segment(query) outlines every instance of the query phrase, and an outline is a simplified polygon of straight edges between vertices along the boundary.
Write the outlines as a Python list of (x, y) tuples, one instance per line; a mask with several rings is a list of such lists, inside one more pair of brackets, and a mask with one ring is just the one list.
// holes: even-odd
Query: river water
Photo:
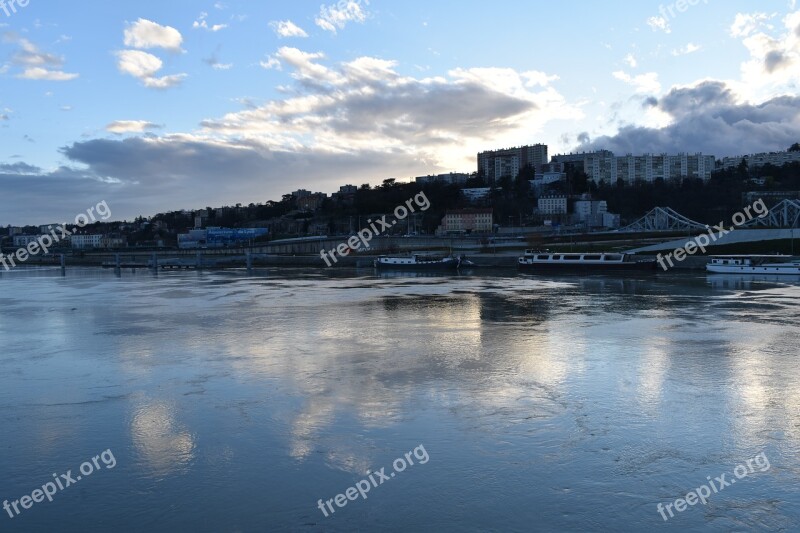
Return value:
[[(531, 277), (513, 273), (476, 276), (377, 276), (371, 271), (274, 270), (257, 272), (179, 273), (122, 272), (79, 269), (8, 272), (0, 276), (0, 499), (21, 503), (0, 512), (0, 531), (231, 532), (270, 531), (663, 531), (797, 530), (800, 523), (800, 326), (800, 281), (683, 275), (639, 277)], [(733, 482), (679, 513), (675, 501), (724, 474)], [(31, 502), (56, 473), (62, 486), (49, 501)], [(745, 477), (735, 477), (734, 469), (749, 462)]]

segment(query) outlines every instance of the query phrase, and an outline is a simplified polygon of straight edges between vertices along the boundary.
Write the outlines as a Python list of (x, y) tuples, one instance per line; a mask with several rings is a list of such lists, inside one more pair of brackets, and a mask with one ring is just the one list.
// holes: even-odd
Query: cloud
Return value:
[(581, 111), (566, 104), (563, 97), (548, 83), (554, 78), (543, 73), (520, 73), (511, 69), (489, 68), (453, 69), (447, 77), (425, 78), (404, 77), (396, 71), (396, 62), (372, 57), (362, 57), (334, 66), (326, 66), (324, 54), (283, 47), (275, 55), (297, 82), (291, 97), (203, 121), (203, 135), (236, 139), (257, 139), (274, 150), (312, 149), (335, 153), (357, 153), (365, 151), (401, 152), (437, 165), (454, 168), (472, 168), (474, 153), (487, 143), (512, 143), (541, 129), (547, 121), (565, 117), (578, 118)]
[[(315, 20), (316, 25), (325, 30), (335, 34), (339, 30), (343, 30), (349, 22), (355, 22), (362, 23), (366, 20), (367, 14), (362, 8), (362, 1), (348, 0), (342, 0), (338, 4), (326, 6), (322, 4), (319, 14)], [(368, 0), (363, 0), (363, 3), (369, 4)]]
[(158, 129), (162, 128), (163, 126), (147, 121), (135, 120), (119, 120), (111, 123), (106, 126), (106, 130), (111, 133), (119, 134), (130, 133), (143, 133), (149, 130)]
[(552, 82), (560, 79), (559, 75), (549, 75), (540, 71), (528, 71), (522, 73), (521, 76), (526, 80), (525, 85), (527, 87), (534, 87), (538, 86), (545, 87), (551, 84)]
[(180, 32), (174, 28), (167, 26), (163, 26), (146, 19), (140, 18), (134, 23), (130, 24), (124, 31), (124, 43), (126, 47), (141, 49), (162, 48), (172, 52), (182, 52), (181, 46), (183, 38)]
[[(8, 32), (3, 35), (3, 41), (15, 43), (19, 48), (11, 55), (11, 63), (22, 68), (22, 72), (15, 76), (21, 79), (51, 81), (68, 81), (78, 78), (79, 74), (65, 72), (59, 68), (64, 64), (64, 56), (59, 56), (42, 51), (39, 47), (27, 39), (23, 38), (12, 32)], [(7, 65), (2, 68), (2, 73), (7, 71), (11, 68)]]
[(159, 71), (163, 67), (163, 62), (157, 57), (149, 53), (136, 50), (124, 50), (116, 53), (118, 60), (118, 69), (122, 72), (138, 78), (143, 79), (151, 77)]
[(700, 46), (690, 42), (686, 45), (680, 48), (672, 50), (672, 56), (679, 56), (688, 55), (698, 51), (702, 48)]
[(58, 81), (69, 81), (77, 78), (80, 76), (75, 73), (69, 73), (58, 70), (50, 70), (38, 67), (25, 69), (21, 74), (16, 75), (17, 78), (31, 80)]
[(163, 66), (162, 60), (152, 54), (138, 50), (124, 50), (116, 53), (118, 61), (117, 66), (120, 72), (127, 74), (139, 79), (146, 88), (165, 89), (180, 85), (187, 76), (186, 74), (178, 74), (160, 77), (155, 76)]
[(662, 31), (665, 33), (670, 34), (672, 30), (667, 19), (664, 17), (659, 16), (657, 17), (652, 17), (648, 18), (646, 22), (649, 27), (654, 31)]
[(657, 109), (670, 117), (671, 123), (663, 128), (649, 128), (637, 126), (625, 126), (615, 135), (601, 137), (581, 145), (580, 150), (607, 149), (620, 153), (663, 153), (696, 152), (700, 151), (722, 157), (754, 152), (783, 150), (800, 139), (800, 96), (782, 96), (770, 99), (760, 104), (740, 103), (733, 88), (721, 81), (703, 81), (690, 86), (674, 88), (654, 103)]
[(204, 29), (211, 32), (217, 32), (228, 27), (228, 24), (217, 24), (209, 26), (207, 22), (208, 13), (202, 11), (197, 20), (194, 21), (192, 27), (195, 29)]
[(632, 53), (630, 53), (625, 56), (624, 60), (627, 65), (631, 68), (636, 68), (638, 64), (638, 63), (635, 57)]
[[(539, 71), (521, 72), (507, 68), (458, 68), (438, 77), (404, 76), (395, 60), (362, 56), (345, 62), (332, 62), (321, 53), (286, 47), (273, 54), (293, 80), (287, 96), (263, 102), (246, 101), (230, 113), (205, 119), (196, 131), (158, 136), (135, 120), (109, 125), (109, 129), (127, 134), (117, 138), (96, 138), (73, 143), (60, 151), (71, 167), (54, 172), (70, 182), (59, 187), (52, 171), (43, 171), (35, 176), (0, 175), (0, 186), (10, 183), (15, 194), (0, 195), (0, 213), (21, 218), (40, 216), (46, 221), (55, 215), (46, 195), (27, 195), (32, 183), (86, 202), (86, 198), (106, 199), (118, 218), (169, 210), (275, 199), (287, 192), (286, 171), (304, 177), (304, 187), (332, 193), (344, 182), (364, 183), (475, 167), (474, 154), (487, 146), (513, 145), (543, 133), (550, 121), (582, 119), (581, 110), (568, 104), (552, 84), (556, 77)], [(137, 49), (117, 53), (124, 73), (145, 80), (156, 77), (162, 70), (161, 59)], [(69, 205), (75, 213), (87, 207)], [(40, 211), (30, 211), (30, 205), (42, 206)]]
[(654, 72), (633, 76), (622, 71), (616, 71), (612, 73), (613, 77), (634, 87), (636, 93), (659, 93), (661, 90), (661, 85), (658, 79), (658, 74)]
[(278, 70), (282, 70), (282, 66), (280, 61), (276, 57), (270, 56), (265, 60), (263, 60), (259, 63), (262, 68), (269, 70), (273, 69)]
[(280, 38), (289, 38), (293, 37), (302, 38), (307, 38), (308, 34), (301, 28), (296, 25), (290, 20), (284, 21), (273, 21), (269, 24)]
[(781, 26), (773, 26), (765, 23), (772, 18), (764, 13), (738, 14), (730, 30), (731, 35), (740, 39), (750, 55), (749, 60), (742, 64), (742, 79), (747, 87), (743, 87), (742, 91), (748, 90), (751, 97), (756, 96), (759, 90), (774, 94), (796, 92), (796, 88), (800, 81), (800, 10), (784, 16)]
[(764, 12), (750, 14), (742, 13), (738, 13), (730, 29), (731, 36), (735, 38), (742, 38), (747, 37), (760, 28), (767, 26), (767, 23), (772, 17)]

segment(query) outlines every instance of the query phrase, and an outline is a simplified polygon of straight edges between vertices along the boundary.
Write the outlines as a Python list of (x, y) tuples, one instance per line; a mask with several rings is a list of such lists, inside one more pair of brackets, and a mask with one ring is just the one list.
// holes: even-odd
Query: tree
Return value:
[(800, 152), (800, 143), (795, 143), (787, 150), (790, 152)]

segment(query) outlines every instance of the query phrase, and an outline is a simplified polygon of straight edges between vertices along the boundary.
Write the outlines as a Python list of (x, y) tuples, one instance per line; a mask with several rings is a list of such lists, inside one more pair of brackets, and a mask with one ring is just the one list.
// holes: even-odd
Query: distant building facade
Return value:
[(39, 235), (13, 235), (13, 245), (18, 248), (26, 247), (29, 244), (33, 242), (37, 242), (40, 237)]
[(542, 165), (548, 164), (548, 146), (543, 144), (537, 144), (518, 147), (482, 152), (477, 155), (478, 172), (483, 174), (488, 183), (492, 183), (504, 177), (516, 178), (522, 168), (529, 164), (536, 170), (541, 169)]
[(538, 199), (538, 210), (541, 215), (566, 215), (568, 212), (568, 200), (567, 196), (559, 195), (547, 195), (549, 196), (544, 196)]
[(251, 241), (268, 234), (269, 230), (265, 228), (229, 228), (211, 227), (206, 229), (197, 229), (191, 230), (186, 234), (182, 234), (178, 235), (178, 244), (180, 249), (209, 248), (218, 248), (240, 244), (246, 244)]
[(605, 226), (604, 217), (608, 212), (607, 201), (597, 201), (586, 199), (581, 199), (574, 202), (573, 208), (576, 221), (589, 227), (600, 227)]
[(464, 209), (447, 211), (437, 232), (438, 235), (455, 234), (490, 233), (493, 231), (493, 209)]
[(733, 157), (726, 157), (722, 159), (721, 169), (728, 170), (738, 168), (742, 161), (745, 161), (750, 170), (762, 167), (768, 164), (775, 166), (782, 166), (800, 161), (800, 151), (783, 151), (779, 152), (760, 153)]
[(89, 235), (70, 235), (70, 242), (73, 249), (92, 249), (101, 248), (101, 243), (104, 236), (99, 234), (93, 234)]
[(415, 178), (415, 182), (420, 185), (430, 185), (438, 183), (448, 185), (465, 185), (471, 176), (466, 173), (450, 173), (448, 174), (433, 175), (418, 177)]
[(611, 184), (621, 180), (628, 184), (640, 181), (651, 183), (658, 179), (669, 180), (685, 178), (696, 178), (708, 181), (716, 168), (716, 158), (712, 155), (705, 155), (701, 153), (691, 154), (684, 153), (675, 155), (661, 154), (652, 154), (616, 156), (612, 151), (602, 150), (601, 151), (558, 155), (553, 157), (552, 162), (573, 166), (580, 169), (582, 164), (583, 170), (593, 183), (605, 182)]

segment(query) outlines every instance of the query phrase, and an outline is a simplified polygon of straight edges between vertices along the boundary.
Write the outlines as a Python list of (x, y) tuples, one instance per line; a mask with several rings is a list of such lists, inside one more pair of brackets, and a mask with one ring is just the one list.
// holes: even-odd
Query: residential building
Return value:
[(60, 224), (46, 224), (48, 225), (43, 225), (39, 226), (39, 232), (43, 235), (50, 234), (53, 230), (57, 230), (63, 226)]
[(127, 240), (121, 237), (114, 237), (106, 236), (100, 239), (100, 247), (106, 249), (114, 249), (127, 247)]
[(676, 155), (660, 154), (652, 154), (616, 156), (612, 151), (603, 150), (595, 152), (559, 155), (554, 156), (552, 162), (579, 167), (581, 159), (583, 163), (583, 169), (591, 181), (597, 183), (604, 182), (611, 184), (621, 180), (628, 184), (640, 181), (651, 183), (658, 179), (669, 180), (684, 178), (697, 178), (708, 181), (716, 167), (716, 158), (711, 155), (681, 153)]
[(440, 226), (437, 230), (437, 235), (456, 234), (489, 233), (493, 231), (493, 209), (463, 209), (461, 210), (447, 210)]
[(13, 235), (13, 243), (14, 247), (21, 248), (25, 247), (29, 244), (33, 242), (37, 242), (40, 237), (39, 235)]
[(101, 242), (104, 236), (99, 234), (92, 234), (88, 235), (71, 235), (70, 238), (71, 245), (73, 249), (93, 249), (101, 247)]
[(186, 234), (182, 234), (178, 235), (178, 246), (182, 249), (205, 248), (220, 248), (240, 244), (245, 244), (258, 238), (268, 234), (269, 230), (265, 228), (238, 228), (234, 229), (228, 228), (211, 227), (206, 229), (199, 229), (191, 230)]
[(567, 196), (559, 195), (548, 195), (538, 199), (538, 210), (541, 215), (566, 215), (568, 212), (568, 200)]
[(504, 177), (516, 178), (522, 168), (530, 164), (536, 171), (548, 162), (548, 146), (541, 144), (532, 145), (489, 151), (479, 153), (477, 157), (478, 167), (478, 172), (483, 174), (484, 178), (488, 183), (492, 183)]
[(353, 185), (344, 185), (346, 186), (341, 186), (338, 192), (332, 194), (331, 197), (334, 200), (345, 206), (350, 206), (354, 205), (358, 187)]
[(582, 199), (574, 202), (573, 208), (576, 220), (580, 223), (585, 224), (591, 227), (603, 226), (603, 216), (608, 212), (607, 201), (595, 201), (588, 199)]
[(419, 177), (415, 178), (416, 183), (422, 185), (428, 185), (438, 183), (449, 185), (465, 185), (470, 177), (470, 175), (466, 173), (450, 173), (448, 174), (432, 175)]
[(781, 166), (797, 162), (800, 162), (800, 151), (784, 151), (780, 152), (761, 153), (732, 157), (726, 157), (722, 159), (721, 168), (725, 170), (736, 168), (741, 164), (742, 160), (746, 161), (749, 169), (753, 169), (762, 167), (768, 164), (775, 166)]
[(297, 205), (299, 209), (306, 211), (315, 211), (321, 208), (328, 195), (324, 193), (314, 193), (302, 196), (297, 198)]

